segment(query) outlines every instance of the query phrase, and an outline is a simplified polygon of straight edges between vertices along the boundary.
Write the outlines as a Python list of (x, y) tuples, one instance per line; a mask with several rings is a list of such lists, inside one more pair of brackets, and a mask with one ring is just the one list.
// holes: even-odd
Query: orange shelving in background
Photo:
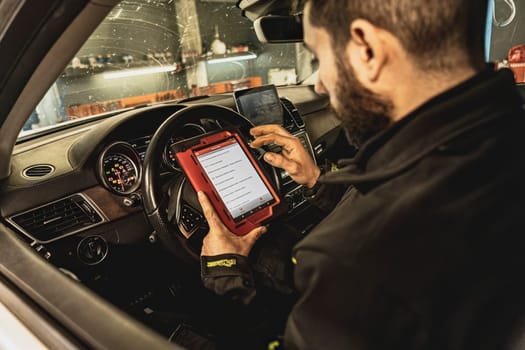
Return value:
[[(158, 102), (184, 99), (188, 97), (186, 93), (183, 89), (177, 89), (175, 90), (170, 90), (149, 94), (127, 97), (119, 99), (86, 104), (79, 104), (68, 106), (66, 112), (68, 119), (76, 119), (131, 107)], [(196, 87), (191, 90), (191, 96), (197, 96), (227, 93), (246, 88), (256, 87), (262, 85), (262, 77), (255, 76), (246, 78), (239, 80), (215, 83), (205, 87)]]

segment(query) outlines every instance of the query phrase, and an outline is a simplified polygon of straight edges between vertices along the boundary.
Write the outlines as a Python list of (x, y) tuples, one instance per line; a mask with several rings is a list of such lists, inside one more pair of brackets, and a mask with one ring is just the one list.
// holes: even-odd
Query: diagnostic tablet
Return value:
[(222, 221), (232, 232), (238, 235), (244, 235), (273, 215), (273, 207), (280, 203), (280, 199), (247, 147), (237, 133), (229, 131), (222, 131), (210, 135), (198, 136), (172, 145), (171, 150), (175, 154), (180, 165), (195, 190), (205, 192)]

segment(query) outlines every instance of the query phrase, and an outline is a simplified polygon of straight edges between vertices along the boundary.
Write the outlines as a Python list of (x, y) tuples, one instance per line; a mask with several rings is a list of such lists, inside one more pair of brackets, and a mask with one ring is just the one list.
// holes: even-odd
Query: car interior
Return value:
[[(4, 55), (6, 68), (2, 76), (2, 185), (0, 203), (2, 219), (2, 272), (14, 295), (32, 300), (34, 313), (60, 327), (60, 333), (35, 330), (48, 344), (96, 347), (119, 347), (144, 348), (147, 344), (178, 345), (189, 348), (263, 348), (281, 334), (294, 297), (291, 281), (291, 247), (321, 221), (325, 213), (308, 203), (302, 194), (302, 188), (283, 171), (270, 167), (261, 158), (266, 150), (279, 151), (271, 146), (250, 150), (281, 200), (269, 222), (269, 232), (259, 241), (250, 256), (263, 290), (254, 305), (244, 306), (206, 290), (200, 280), (199, 253), (207, 228), (195, 193), (170, 147), (192, 137), (233, 129), (249, 143), (252, 126), (276, 122), (299, 139), (318, 164), (330, 163), (353, 154), (325, 97), (316, 94), (311, 83), (299, 81), (298, 70), (313, 71), (310, 59), (295, 37), (302, 24), (279, 4), (270, 2), (260, 9), (252, 3), (248, 11), (280, 14), (280, 25), (293, 27), (288, 38), (273, 32), (264, 37), (265, 29), (275, 27), (267, 22), (257, 26), (263, 42), (286, 46), (284, 51), (257, 42), (253, 24), (232, 1), (94, 1), (28, 1), (11, 8), (14, 23), (3, 33), (2, 43), (13, 55)], [(180, 16), (190, 10), (200, 16), (201, 48), (186, 47), (184, 33), (173, 34), (175, 26), (191, 28)], [(234, 18), (230, 30), (249, 32), (248, 38), (235, 39), (235, 33), (220, 35), (218, 25), (203, 29), (204, 21), (218, 11)], [(247, 91), (253, 104), (239, 111)], [(273, 56), (284, 56), (281, 62), (272, 62)], [(129, 42), (141, 39), (141, 45), (131, 46)], [(159, 44), (166, 45), (162, 52), (155, 51)]]
[[(277, 123), (300, 140), (318, 165), (334, 164), (355, 154), (326, 98), (314, 92), (316, 66), (310, 54), (301, 46), (301, 16), (291, 11), (291, 1), (265, 0), (248, 1), (208, 0), (30, 0), (0, 2), (0, 126), (0, 296), (49, 348), (265, 348), (282, 334), (287, 315), (295, 299), (292, 282), (291, 248), (327, 215), (304, 198), (302, 188), (285, 172), (267, 165), (261, 158), (266, 151), (280, 151), (272, 145), (250, 150), (281, 200), (268, 223), (269, 231), (255, 245), (250, 257), (261, 292), (254, 304), (246, 306), (204, 289), (200, 277), (199, 255), (207, 227), (194, 189), (179, 165), (172, 146), (182, 141), (224, 130), (235, 130), (249, 143), (249, 129), (258, 124)], [(515, 69), (518, 83), (525, 52), (514, 44), (510, 62), (506, 58), (510, 43), (494, 40), (490, 59)], [(246, 92), (253, 94), (256, 105), (242, 107), (239, 102)], [(491, 34), (508, 38), (508, 24)], [(506, 9), (495, 8), (498, 18), (508, 16)], [(519, 23), (525, 34), (525, 20), (516, 20), (509, 24)]]

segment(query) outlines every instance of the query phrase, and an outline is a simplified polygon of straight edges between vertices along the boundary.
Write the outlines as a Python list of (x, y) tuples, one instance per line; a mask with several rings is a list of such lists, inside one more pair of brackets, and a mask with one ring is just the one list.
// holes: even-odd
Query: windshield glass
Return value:
[(240, 89), (268, 84), (283, 85), (296, 84), (312, 74), (311, 55), (299, 44), (262, 44), (258, 41), (251, 21), (241, 15), (241, 11), (235, 5), (236, 1), (219, 0), (125, 0), (115, 7), (74, 57), (25, 123), (19, 137), (73, 123), (81, 119), (108, 114), (141, 105), (230, 92)]

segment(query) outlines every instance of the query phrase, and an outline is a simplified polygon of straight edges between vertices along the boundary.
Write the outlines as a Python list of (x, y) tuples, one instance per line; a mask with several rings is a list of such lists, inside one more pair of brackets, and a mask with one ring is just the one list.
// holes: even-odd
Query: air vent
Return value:
[(24, 170), (22, 174), (26, 177), (29, 178), (38, 178), (43, 177), (50, 174), (54, 171), (55, 168), (53, 166), (45, 164), (40, 164), (38, 165), (34, 165), (29, 167), (25, 169)]
[(85, 229), (100, 223), (104, 221), (102, 217), (82, 195), (78, 194), (51, 203), (11, 217), (10, 221), (23, 231), (26, 234), (37, 241), (44, 243), (50, 242), (59, 238)]
[(305, 124), (299, 112), (292, 102), (287, 99), (283, 98), (281, 98), (282, 103), (283, 105), (288, 111), (294, 122), (298, 128), (304, 128)]

